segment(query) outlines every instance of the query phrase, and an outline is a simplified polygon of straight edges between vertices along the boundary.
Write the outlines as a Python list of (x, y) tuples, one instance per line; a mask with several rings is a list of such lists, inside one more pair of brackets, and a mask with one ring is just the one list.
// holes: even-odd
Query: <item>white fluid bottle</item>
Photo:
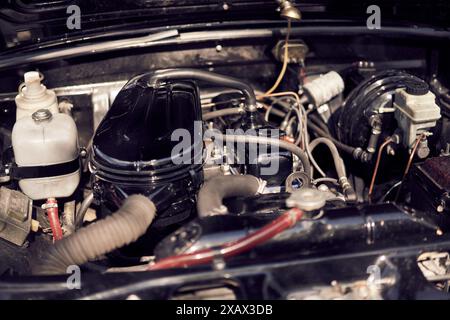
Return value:
[(67, 197), (73, 194), (79, 184), (80, 176), (78, 138), (76, 125), (72, 117), (61, 113), (52, 114), (48, 109), (42, 109), (15, 122), (12, 133), (12, 144), (19, 177), (19, 186), (24, 194), (34, 200), (52, 198)]
[(19, 92), (15, 99), (17, 108), (16, 113), (16, 121), (27, 116), (31, 116), (36, 111), (42, 109), (49, 109), (51, 113), (58, 113), (58, 104), (55, 92), (46, 88), (46, 86), (41, 83), (40, 73), (33, 71), (24, 74), (24, 83), (19, 86)]

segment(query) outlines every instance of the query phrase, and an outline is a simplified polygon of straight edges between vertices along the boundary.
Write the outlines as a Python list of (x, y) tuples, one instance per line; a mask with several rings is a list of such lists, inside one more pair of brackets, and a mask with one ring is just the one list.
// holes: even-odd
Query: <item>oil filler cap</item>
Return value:
[(316, 189), (310, 188), (303, 188), (293, 192), (290, 197), (286, 201), (286, 205), (289, 207), (295, 207), (305, 211), (313, 211), (318, 210), (324, 207), (327, 199), (327, 195), (323, 192)]

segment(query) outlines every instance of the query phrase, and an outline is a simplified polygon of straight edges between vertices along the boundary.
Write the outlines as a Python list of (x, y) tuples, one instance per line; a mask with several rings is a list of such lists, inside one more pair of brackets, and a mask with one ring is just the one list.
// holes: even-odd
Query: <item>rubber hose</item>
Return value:
[(212, 178), (206, 182), (200, 190), (198, 196), (197, 205), (197, 209), (199, 217), (202, 218), (213, 215), (226, 213), (226, 209), (223, 205), (223, 199), (230, 197), (243, 196), (253, 196), (257, 193), (261, 185), (260, 180), (254, 176), (250, 175), (227, 175), (225, 176), (219, 176)]
[(94, 198), (93, 192), (90, 192), (85, 198), (81, 204), (80, 208), (76, 214), (75, 221), (75, 227), (76, 229), (81, 228), (86, 214), (89, 208), (93, 202)]
[(225, 116), (236, 115), (242, 114), (245, 111), (241, 108), (227, 108), (229, 109), (224, 109), (210, 112), (203, 114), (202, 119), (203, 117), (203, 121), (208, 121), (217, 118)]
[(131, 243), (135, 241), (144, 234), (152, 222), (156, 214), (156, 208), (152, 201), (141, 195), (132, 195), (126, 199), (121, 208), (113, 214), (82, 229), (54, 244), (43, 258), (36, 266), (32, 272), (36, 274), (65, 274), (68, 267), (72, 265), (80, 266), (87, 262)]
[(331, 153), (333, 158), (335, 167), (338, 175), (338, 178), (342, 178), (345, 177), (346, 179), (346, 171), (344, 163), (338, 152), (337, 148), (333, 142), (330, 139), (323, 137), (313, 140), (309, 145), (311, 152), (320, 144), (324, 144), (327, 146)]
[(331, 140), (336, 146), (336, 147), (345, 152), (348, 154), (353, 156), (353, 152), (354, 153), (356, 148), (352, 147), (341, 142), (337, 140), (333, 137), (324, 131), (319, 127), (312, 123), (308, 123), (308, 127), (318, 134)]
[(175, 79), (184, 80), (188, 79), (204, 81), (210, 83), (240, 90), (243, 94), (245, 98), (247, 106), (256, 109), (256, 97), (252, 88), (247, 84), (235, 78), (201, 70), (193, 69), (186, 69), (180, 68), (178, 69), (170, 69), (158, 70), (154, 72), (149, 82), (150, 85), (156, 85), (161, 82)]
[(249, 143), (266, 144), (275, 145), (281, 148), (291, 152), (299, 158), (303, 165), (304, 170), (311, 181), (311, 165), (308, 157), (304, 151), (294, 144), (278, 139), (260, 136), (240, 135), (222, 135), (222, 137), (216, 136), (214, 137), (227, 141), (239, 143)]

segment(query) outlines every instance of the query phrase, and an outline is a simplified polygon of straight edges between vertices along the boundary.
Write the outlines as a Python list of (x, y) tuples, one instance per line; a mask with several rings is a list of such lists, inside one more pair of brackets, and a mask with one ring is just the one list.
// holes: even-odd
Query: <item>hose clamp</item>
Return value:
[(257, 194), (261, 194), (263, 193), (265, 188), (267, 184), (267, 181), (263, 180), (264, 179), (257, 178), (259, 186), (258, 185), (258, 189), (256, 193)]
[(53, 208), (58, 208), (58, 204), (56, 203), (45, 203), (41, 205), (41, 207), (44, 211), (45, 210)]

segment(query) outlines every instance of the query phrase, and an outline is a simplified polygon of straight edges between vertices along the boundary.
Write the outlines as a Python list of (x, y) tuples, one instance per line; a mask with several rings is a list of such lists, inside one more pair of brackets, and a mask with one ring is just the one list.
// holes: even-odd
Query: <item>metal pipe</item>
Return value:
[(151, 76), (149, 83), (150, 86), (156, 86), (161, 82), (178, 79), (183, 80), (189, 79), (192, 80), (198, 80), (207, 82), (226, 87), (233, 88), (239, 90), (243, 93), (246, 103), (246, 111), (256, 111), (256, 97), (254, 91), (248, 84), (237, 79), (236, 78), (196, 69), (186, 69), (180, 68), (178, 69), (170, 69), (156, 70)]
[(306, 154), (302, 149), (295, 145), (291, 143), (278, 139), (266, 137), (259, 136), (241, 135), (216, 135), (213, 137), (226, 141), (240, 143), (250, 143), (263, 144), (274, 145), (291, 152), (297, 156), (303, 164), (303, 168), (307, 176), (311, 179), (311, 165), (309, 160)]
[(85, 216), (87, 211), (91, 205), (94, 199), (94, 197), (93, 192), (90, 192), (85, 198), (81, 204), (81, 205), (77, 213), (76, 212), (75, 223), (75, 229), (77, 229), (81, 227), (83, 223), (84, 219)]
[(213, 111), (203, 114), (202, 118), (204, 122), (205, 121), (209, 121), (213, 119), (225, 116), (237, 115), (245, 113), (243, 112), (245, 111), (241, 108), (226, 108), (228, 109), (216, 110), (218, 111)]

